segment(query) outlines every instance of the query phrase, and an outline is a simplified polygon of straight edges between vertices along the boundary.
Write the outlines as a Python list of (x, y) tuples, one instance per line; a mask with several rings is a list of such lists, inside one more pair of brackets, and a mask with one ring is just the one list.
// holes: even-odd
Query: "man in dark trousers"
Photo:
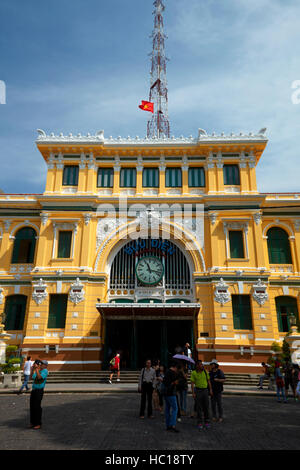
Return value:
[(156, 376), (156, 372), (152, 365), (151, 360), (146, 360), (145, 367), (141, 370), (138, 389), (141, 394), (140, 419), (144, 419), (145, 416), (146, 398), (148, 402), (148, 418), (153, 418), (152, 409), (152, 398)]
[(33, 364), (32, 371), (32, 378), (33, 382), (32, 385), (32, 389), (30, 399), (30, 427), (36, 430), (41, 428), (42, 422), (42, 409), (41, 404), (47, 379), (48, 373), (47, 367), (49, 362), (45, 361), (38, 360)]
[(163, 393), (165, 401), (165, 407), (166, 431), (176, 432), (175, 433), (179, 432), (176, 428), (176, 424), (178, 409), (176, 394), (176, 387), (178, 384), (178, 363), (173, 361), (170, 365), (170, 367), (167, 371), (164, 377), (163, 384)]
[(192, 372), (191, 377), (192, 394), (194, 399), (196, 403), (197, 415), (197, 425), (199, 430), (203, 430), (202, 415), (204, 413), (204, 425), (207, 430), (210, 426), (209, 419), (209, 393), (212, 397), (212, 389), (210, 380), (208, 372), (205, 369), (203, 364), (201, 360), (196, 361), (196, 369)]
[(223, 414), (222, 397), (223, 385), (225, 381), (225, 376), (223, 372), (219, 367), (219, 365), (216, 359), (213, 359), (210, 364), (211, 370), (209, 374), (212, 388), (211, 404), (212, 408), (213, 421), (217, 421), (217, 409), (218, 407), (219, 420), (218, 418), (219, 423), (223, 421)]

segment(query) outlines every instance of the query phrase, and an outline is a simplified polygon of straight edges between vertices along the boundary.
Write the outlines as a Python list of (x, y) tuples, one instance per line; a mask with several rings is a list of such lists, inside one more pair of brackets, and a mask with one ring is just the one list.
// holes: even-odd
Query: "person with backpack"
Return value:
[(144, 367), (141, 371), (139, 382), (138, 390), (141, 394), (140, 417), (142, 419), (144, 419), (145, 415), (146, 399), (148, 403), (148, 418), (153, 418), (152, 407), (152, 398), (154, 387), (156, 380), (156, 370), (152, 367), (151, 360), (147, 360)]
[(185, 416), (187, 411), (187, 400), (188, 382), (188, 378), (186, 369), (182, 366), (181, 366), (178, 371), (178, 382), (177, 389), (179, 397), (179, 407), (180, 415), (178, 415), (178, 417)]
[(203, 362), (199, 359), (196, 363), (196, 368), (191, 374), (191, 380), (192, 394), (195, 401), (197, 412), (197, 426), (199, 431), (203, 429), (202, 415), (204, 415), (204, 425), (207, 430), (210, 426), (209, 419), (209, 393), (211, 397), (213, 394), (211, 384), (208, 372), (205, 370)]
[(114, 373), (117, 373), (117, 382), (121, 381), (120, 380), (120, 355), (118, 352), (115, 357), (114, 356), (110, 362), (110, 368), (111, 372), (109, 380), (109, 383), (112, 384), (112, 380)]
[(170, 367), (167, 371), (164, 377), (162, 385), (162, 393), (164, 397), (165, 401), (165, 412), (166, 430), (172, 432), (176, 433), (180, 432), (176, 429), (176, 425), (178, 409), (176, 387), (178, 384), (178, 363), (173, 361), (170, 363)]
[(211, 370), (209, 374), (210, 378), (213, 395), (211, 397), (211, 405), (212, 409), (213, 421), (217, 421), (217, 407), (218, 409), (218, 413), (219, 417), (218, 422), (222, 423), (223, 419), (223, 412), (222, 399), (223, 385), (225, 381), (225, 376), (223, 372), (219, 367), (219, 365), (216, 359), (211, 360)]

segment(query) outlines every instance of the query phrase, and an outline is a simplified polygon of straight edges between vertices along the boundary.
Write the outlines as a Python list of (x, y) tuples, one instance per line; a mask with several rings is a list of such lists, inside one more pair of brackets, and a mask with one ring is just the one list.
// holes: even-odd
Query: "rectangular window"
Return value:
[(240, 185), (240, 177), (239, 166), (237, 165), (224, 165), (223, 168), (224, 181), (224, 185)]
[(108, 188), (113, 188), (113, 184), (114, 172), (113, 168), (100, 168), (98, 169), (97, 182), (97, 187)]
[(134, 168), (123, 168), (121, 169), (120, 178), (120, 187), (130, 187), (135, 188), (136, 186), (136, 169)]
[(243, 330), (252, 330), (252, 315), (251, 310), (250, 295), (232, 295), (232, 301), (233, 317), (234, 329)]
[(229, 235), (230, 253), (230, 258), (244, 258), (244, 248), (243, 235), (243, 231), (233, 230), (235, 231), (229, 231)]
[(72, 235), (72, 231), (59, 231), (58, 244), (58, 251), (57, 258), (70, 258), (71, 250)]
[(166, 168), (165, 181), (165, 186), (168, 187), (174, 187), (172, 188), (178, 187), (182, 187), (182, 173), (181, 168)]
[(63, 185), (72, 186), (78, 186), (78, 181), (79, 167), (74, 165), (69, 165), (64, 167), (63, 176)]
[(67, 308), (68, 294), (50, 294), (49, 309), (48, 324), (48, 328), (57, 328), (61, 329), (65, 328), (66, 316)]
[(188, 175), (188, 183), (189, 187), (205, 187), (205, 172), (203, 167), (191, 167), (193, 168), (189, 168)]
[(156, 188), (159, 187), (159, 172), (158, 168), (144, 168), (143, 173), (143, 187), (152, 187)]

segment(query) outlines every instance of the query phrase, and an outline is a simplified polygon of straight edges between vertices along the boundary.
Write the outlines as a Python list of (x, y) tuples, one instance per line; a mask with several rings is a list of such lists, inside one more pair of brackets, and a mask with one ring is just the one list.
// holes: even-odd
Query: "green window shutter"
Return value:
[(240, 185), (240, 177), (239, 166), (237, 165), (224, 165), (223, 167), (224, 185)]
[(167, 187), (171, 187), (175, 188), (178, 187), (182, 187), (182, 173), (181, 168), (166, 168), (165, 178), (166, 178), (165, 182), (165, 186)]
[(110, 188), (114, 187), (113, 186), (114, 171), (113, 168), (99, 168), (98, 170), (97, 183), (97, 187)]
[(267, 233), (268, 240), (268, 244), (269, 264), (292, 264), (292, 260), (289, 239), (288, 234), (282, 229), (278, 227), (274, 227), (269, 229)]
[(79, 167), (74, 165), (69, 165), (64, 167), (63, 176), (63, 185), (74, 186), (78, 186), (78, 181)]
[(188, 183), (189, 187), (205, 187), (205, 172), (203, 167), (191, 167), (193, 168), (189, 168), (188, 175)]
[(66, 316), (67, 308), (68, 294), (50, 294), (49, 309), (48, 324), (48, 328), (58, 328), (62, 329), (65, 328)]
[(244, 248), (243, 237), (243, 233), (244, 232), (235, 230), (233, 231), (229, 231), (229, 235), (230, 253), (230, 258), (244, 258)]
[(136, 169), (134, 168), (123, 168), (121, 169), (120, 180), (120, 187), (136, 187)]
[(71, 250), (72, 235), (72, 231), (59, 231), (58, 246), (58, 251), (57, 258), (70, 258)]
[(13, 295), (6, 298), (4, 311), (5, 321), (5, 330), (9, 331), (14, 330), (23, 330), (26, 310), (27, 297), (22, 295)]
[(252, 330), (252, 323), (251, 304), (249, 295), (232, 295), (232, 299), (233, 319), (234, 329), (247, 330)]
[(158, 168), (144, 168), (143, 173), (143, 187), (152, 187), (156, 188), (159, 187), (159, 172)]
[(35, 230), (29, 227), (20, 229), (17, 233), (15, 237), (12, 258), (11, 264), (20, 263), (34, 263), (34, 258), (36, 242), (36, 234)]
[(299, 316), (297, 303), (297, 299), (292, 297), (286, 296), (280, 296), (275, 298), (276, 309), (277, 313), (278, 325), (279, 332), (288, 332), (291, 328), (289, 316), (292, 312), (296, 317), (297, 321), (299, 321)]

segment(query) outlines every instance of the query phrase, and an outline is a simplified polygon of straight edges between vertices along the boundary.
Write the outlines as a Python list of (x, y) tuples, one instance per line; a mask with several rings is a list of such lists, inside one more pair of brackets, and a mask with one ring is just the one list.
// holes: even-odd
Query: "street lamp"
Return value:
[(291, 335), (297, 335), (297, 320), (295, 314), (291, 312), (289, 315), (289, 320), (292, 332), (291, 331)]

